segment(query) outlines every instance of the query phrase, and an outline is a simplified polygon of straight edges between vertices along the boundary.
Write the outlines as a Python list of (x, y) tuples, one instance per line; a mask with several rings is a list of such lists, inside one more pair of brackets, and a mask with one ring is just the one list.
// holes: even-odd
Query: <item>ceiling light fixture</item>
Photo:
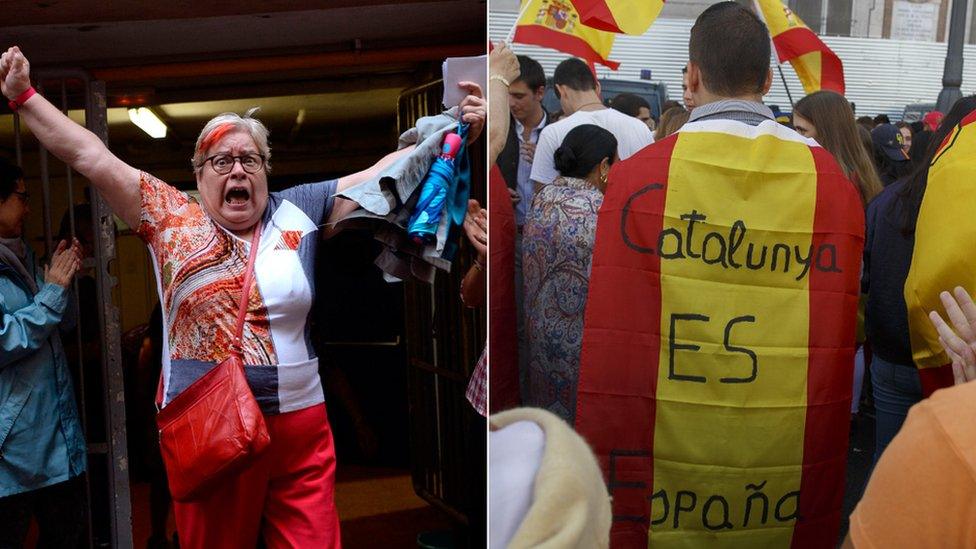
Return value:
[(156, 139), (165, 138), (167, 134), (167, 127), (149, 108), (143, 107), (137, 108), (128, 108), (128, 114), (130, 119), (133, 123), (152, 137)]

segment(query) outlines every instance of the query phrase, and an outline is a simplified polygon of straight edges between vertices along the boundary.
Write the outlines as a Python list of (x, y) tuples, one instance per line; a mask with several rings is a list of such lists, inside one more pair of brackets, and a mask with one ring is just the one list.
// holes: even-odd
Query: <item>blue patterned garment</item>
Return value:
[(524, 405), (544, 408), (572, 423), (575, 415), (577, 386), (585, 309), (598, 211), (603, 201), (603, 194), (584, 179), (558, 177), (552, 184), (544, 186), (536, 195), (524, 226), (523, 245), (524, 308), (528, 357), (523, 399)]

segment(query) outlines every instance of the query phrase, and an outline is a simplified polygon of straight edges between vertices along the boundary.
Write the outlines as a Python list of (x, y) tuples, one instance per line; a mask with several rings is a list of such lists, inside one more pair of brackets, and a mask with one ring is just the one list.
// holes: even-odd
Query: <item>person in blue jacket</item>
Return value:
[(79, 247), (77, 240), (70, 248), (64, 240), (58, 246), (48, 267), (41, 271), (30, 248), (22, 238), (23, 221), (30, 212), (22, 172), (18, 167), (0, 161), (0, 547), (23, 547), (32, 516), (38, 521), (41, 547), (76, 547), (84, 528), (86, 508), (85, 488), (82, 476), (86, 468), (86, 448), (78, 415), (72, 383), (57, 329), (69, 305), (68, 285), (80, 266)]

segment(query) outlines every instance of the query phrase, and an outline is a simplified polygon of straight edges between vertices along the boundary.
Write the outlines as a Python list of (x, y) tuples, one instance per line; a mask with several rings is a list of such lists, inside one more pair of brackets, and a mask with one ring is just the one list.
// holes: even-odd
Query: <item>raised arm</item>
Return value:
[[(131, 227), (138, 227), (140, 208), (139, 172), (113, 155), (97, 136), (71, 120), (39, 94), (35, 94), (25, 100), (17, 111), (21, 118), (46, 149), (91, 181), (117, 215)], [(4, 95), (10, 100), (15, 100), (30, 89), (29, 62), (15, 45), (8, 49), (0, 58), (0, 86)]]
[(510, 120), (508, 100), (508, 90), (511, 83), (518, 78), (520, 71), (517, 58), (504, 42), (500, 42), (489, 55), (489, 68), (490, 72), (488, 97), (489, 105), (489, 164), (493, 164), (504, 148), (508, 133)]
[[(468, 143), (475, 141), (480, 135), (485, 125), (487, 114), (482, 90), (477, 84), (470, 82), (459, 82), (458, 86), (467, 90), (469, 94), (462, 101), (459, 105), (458, 115), (466, 123), (470, 124)], [(337, 192), (341, 192), (349, 188), (360, 184), (376, 177), (396, 161), (414, 151), (416, 145), (410, 145), (385, 156), (372, 166), (359, 172), (339, 178), (337, 185)], [(337, 197), (326, 221), (326, 227), (322, 232), (322, 238), (329, 238), (338, 232), (335, 228), (335, 224), (357, 208), (359, 204), (347, 199)]]

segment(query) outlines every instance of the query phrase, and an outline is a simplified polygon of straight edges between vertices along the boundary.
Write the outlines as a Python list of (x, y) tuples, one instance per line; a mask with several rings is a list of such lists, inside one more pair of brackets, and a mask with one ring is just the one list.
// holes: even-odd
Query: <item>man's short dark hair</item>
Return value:
[(637, 117), (641, 107), (646, 108), (650, 111), (650, 105), (646, 100), (638, 95), (631, 93), (620, 93), (611, 100), (611, 108), (632, 117)]
[(690, 33), (689, 58), (699, 66), (703, 83), (707, 90), (719, 96), (732, 97), (749, 94), (762, 93), (767, 79), (771, 54), (769, 32), (764, 23), (750, 10), (735, 2), (727, 1), (710, 6), (697, 19)]
[(588, 65), (582, 60), (578, 58), (569, 58), (559, 63), (554, 71), (553, 80), (554, 85), (563, 85), (577, 91), (587, 91), (596, 89), (596, 80)]
[(526, 55), (518, 55), (517, 57), (520, 68), (520, 75), (515, 81), (521, 81), (533, 92), (541, 87), (545, 87), (546, 83), (546, 79), (544, 71), (540, 63)]
[(873, 121), (875, 125), (886, 124), (891, 124), (889, 117), (885, 114), (880, 114), (874, 117)]
[(21, 168), (11, 163), (5, 159), (0, 158), (0, 200), (6, 200), (16, 189), (18, 181), (24, 177)]

